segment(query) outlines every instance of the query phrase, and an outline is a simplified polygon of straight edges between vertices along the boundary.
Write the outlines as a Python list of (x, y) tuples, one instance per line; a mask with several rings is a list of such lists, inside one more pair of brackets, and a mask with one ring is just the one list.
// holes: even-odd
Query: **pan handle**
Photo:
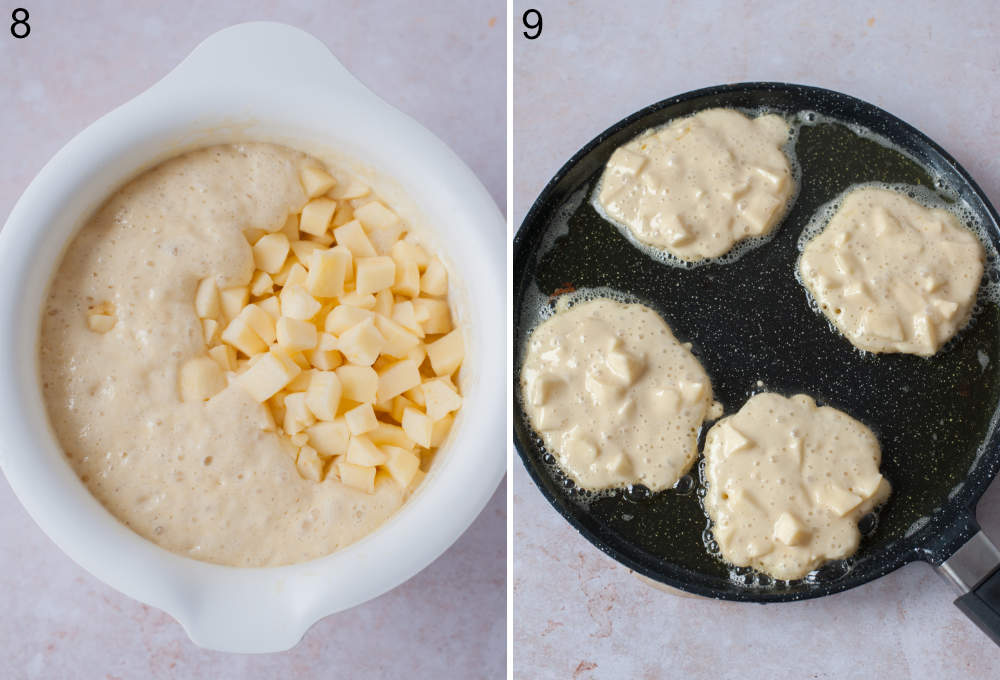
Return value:
[(955, 605), (996, 643), (1000, 646), (1000, 549), (980, 530), (937, 568), (939, 572), (956, 587), (960, 595), (955, 601)]

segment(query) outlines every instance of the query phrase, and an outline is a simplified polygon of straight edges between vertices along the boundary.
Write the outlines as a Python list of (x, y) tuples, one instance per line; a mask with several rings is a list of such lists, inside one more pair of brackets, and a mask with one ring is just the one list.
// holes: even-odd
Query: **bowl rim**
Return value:
[[(17, 497), (38, 525), (65, 553), (99, 579), (131, 597), (164, 610), (179, 621), (196, 644), (223, 651), (270, 652), (288, 649), (320, 618), (374, 598), (415, 575), (454, 543), (490, 500), (505, 472), (503, 364), (488, 359), (505, 350), (505, 227), (496, 204), (469, 168), (435, 135), (376, 96), (350, 74), (319, 40), (298, 28), (271, 22), (255, 22), (226, 28), (207, 38), (173, 71), (149, 89), (90, 125), (62, 148), (37, 175), (15, 205), (0, 235), (0, 259), (12, 265), (0, 272), (0, 319), (11, 331), (0, 335), (0, 465)], [(348, 156), (365, 158), (404, 186), (422, 187), (418, 207), (442, 219), (435, 226), (447, 231), (451, 265), (479, 275), (462, 277), (468, 292), (466, 333), (473, 336), (476, 359), (462, 409), (442, 460), (402, 508), (370, 534), (330, 555), (298, 564), (261, 568), (230, 567), (202, 562), (166, 551), (126, 528), (96, 501), (66, 462), (48, 426), (35, 369), (39, 326), (23, 328), (41, 317), (41, 302), (64, 247), (82, 220), (70, 225), (66, 214), (88, 215), (124, 181), (181, 150), (218, 140), (250, 138), (281, 143), (321, 133), (307, 113), (284, 114), (278, 102), (292, 94), (323, 113), (325, 120), (351, 123)], [(422, 185), (407, 183), (417, 179), (416, 168), (429, 177)], [(57, 224), (62, 238), (50, 238)], [(35, 265), (48, 257), (48, 269)]]

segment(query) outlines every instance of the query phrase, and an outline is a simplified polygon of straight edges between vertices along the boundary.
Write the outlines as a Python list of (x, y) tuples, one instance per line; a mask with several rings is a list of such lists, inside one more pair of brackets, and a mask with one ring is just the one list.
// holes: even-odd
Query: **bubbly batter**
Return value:
[(930, 356), (936, 353), (969, 319), (983, 271), (984, 251), (976, 236), (959, 222), (957, 216), (943, 209), (929, 209), (897, 191), (868, 187), (851, 191), (823, 231), (806, 245), (799, 262), (799, 275), (825, 315), (854, 346), (874, 353), (893, 352)]
[(640, 483), (655, 491), (671, 487), (689, 468), (697, 454), (697, 432), (713, 406), (711, 384), (703, 368), (687, 347), (678, 342), (659, 314), (640, 304), (623, 304), (603, 297), (568, 306), (564, 297), (554, 315), (539, 325), (530, 336), (521, 375), (523, 401), (529, 420), (566, 473), (582, 487), (595, 490)]
[(637, 240), (687, 261), (723, 256), (740, 240), (769, 233), (781, 219), (794, 189), (791, 164), (783, 149), (789, 138), (789, 126), (779, 115), (763, 115), (752, 119), (739, 112), (727, 109), (710, 109), (644, 133), (616, 150), (609, 160), (601, 180), (599, 202), (608, 216), (628, 228)]
[[(216, 275), (221, 285), (245, 285), (255, 267), (251, 247), (242, 232), (249, 227), (274, 232), (307, 201), (298, 174), (307, 156), (286, 148), (263, 144), (213, 147), (182, 155), (150, 170), (115, 194), (89, 221), (70, 244), (51, 286), (43, 318), (39, 366), (51, 424), (72, 466), (96, 498), (123, 523), (166, 549), (204, 561), (237, 566), (267, 566), (294, 563), (323, 556), (368, 534), (401, 506), (405, 493), (393, 482), (377, 483), (371, 496), (332, 480), (317, 484), (296, 473), (294, 455), (273, 431), (265, 431), (266, 410), (235, 382), (207, 401), (181, 402), (178, 393), (178, 367), (206, 350), (203, 331), (193, 303), (198, 281)], [(87, 324), (88, 310), (101, 303), (113, 309), (114, 325), (95, 333)]]
[(770, 392), (753, 396), (737, 413), (721, 420), (708, 431), (704, 450), (708, 491), (703, 503), (713, 523), (712, 531), (725, 560), (737, 566), (751, 566), (784, 581), (800, 578), (829, 560), (846, 558), (856, 551), (861, 536), (856, 525), (860, 518), (887, 499), (891, 487), (879, 472), (881, 453), (877, 439), (866, 426), (837, 409), (817, 406), (813, 399), (803, 394), (788, 398)]

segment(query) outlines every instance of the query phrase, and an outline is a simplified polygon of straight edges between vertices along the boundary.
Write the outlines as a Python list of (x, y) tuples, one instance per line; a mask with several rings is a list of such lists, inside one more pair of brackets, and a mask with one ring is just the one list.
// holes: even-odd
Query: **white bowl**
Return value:
[[(147, 91), (92, 124), (57, 153), (32, 182), (14, 208), (0, 236), (0, 462), (16, 495), (40, 527), (64, 552), (99, 579), (127, 595), (170, 613), (199, 646), (231, 652), (275, 652), (293, 647), (316, 620), (375, 597), (413, 576), (450, 546), (480, 513), (504, 474), (505, 232), (501, 213), (476, 177), (446, 145), (410, 118), (383, 102), (354, 78), (317, 39), (297, 29), (276, 23), (249, 23), (219, 31), (196, 48), (176, 69)], [(68, 464), (48, 424), (36, 368), (40, 315), (50, 278), (70, 237), (114, 190), (141, 171), (192, 147), (243, 140), (274, 141), (353, 165), (411, 221), (422, 222), (459, 281), (458, 314), (466, 328), (468, 352), (463, 373), (464, 405), (452, 434), (421, 487), (396, 514), (369, 536), (324, 558), (289, 566), (253, 569), (207, 564), (166, 551), (124, 527), (93, 498)]]

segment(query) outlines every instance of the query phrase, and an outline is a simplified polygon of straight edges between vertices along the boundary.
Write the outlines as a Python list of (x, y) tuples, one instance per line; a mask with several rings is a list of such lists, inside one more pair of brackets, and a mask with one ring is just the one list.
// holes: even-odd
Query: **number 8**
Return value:
[[(13, 21), (10, 31), (13, 36), (18, 39), (26, 38), (30, 33), (31, 28), (27, 21), (30, 17), (28, 11), (23, 8), (17, 8), (13, 10), (11, 17)], [(23, 33), (19, 33), (18, 26), (23, 26)], [(21, 15), (19, 18), (19, 12)]]

